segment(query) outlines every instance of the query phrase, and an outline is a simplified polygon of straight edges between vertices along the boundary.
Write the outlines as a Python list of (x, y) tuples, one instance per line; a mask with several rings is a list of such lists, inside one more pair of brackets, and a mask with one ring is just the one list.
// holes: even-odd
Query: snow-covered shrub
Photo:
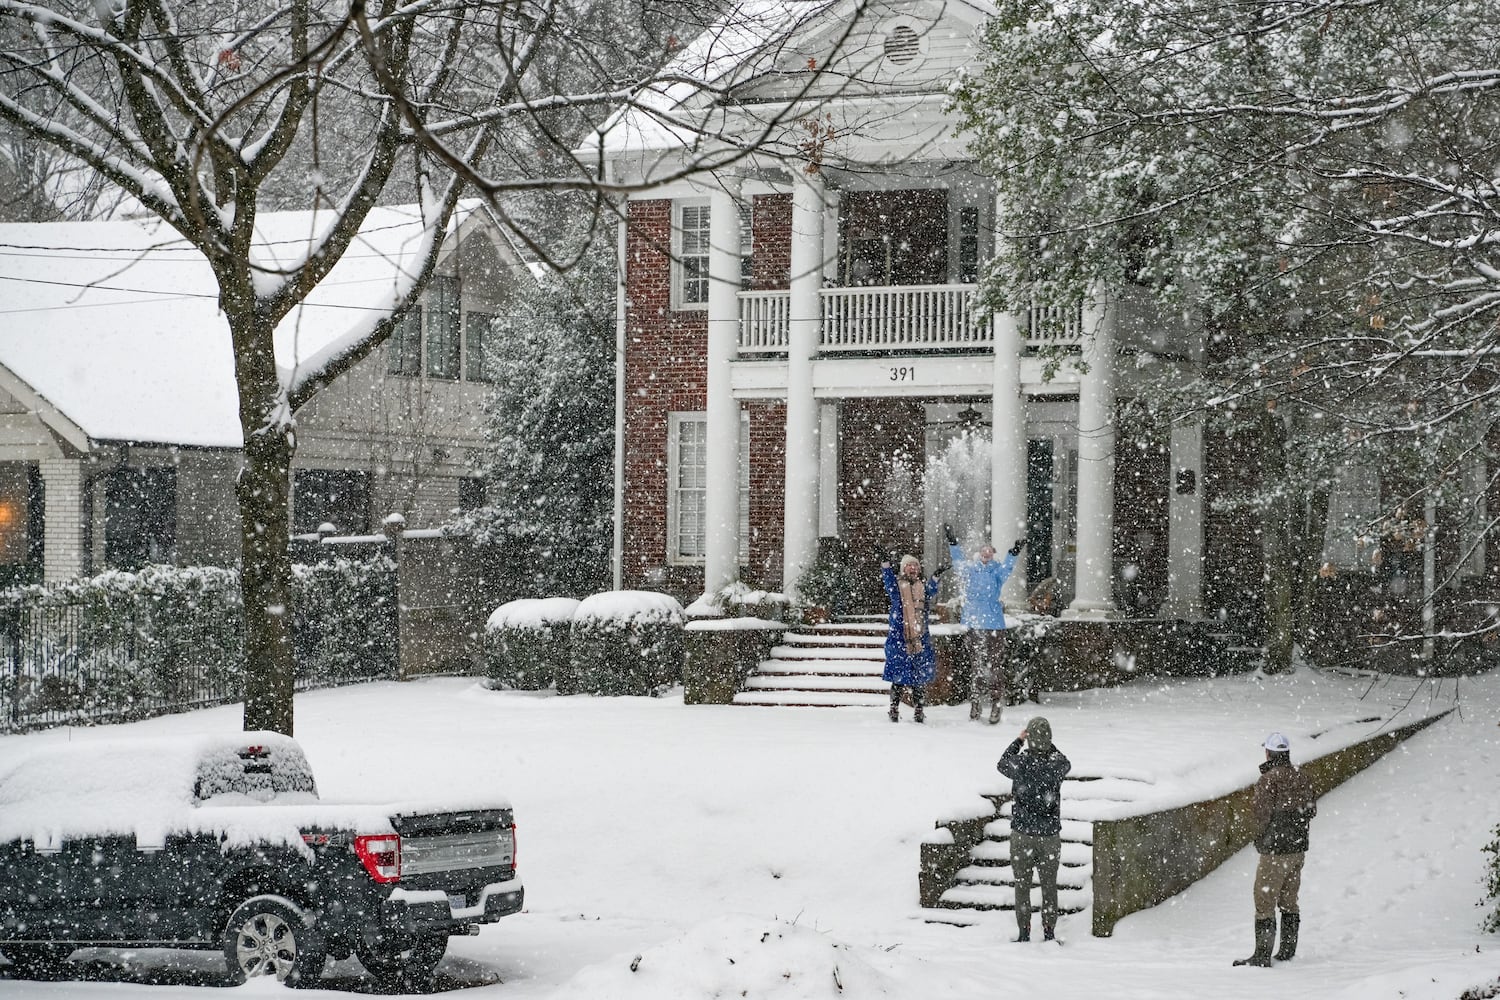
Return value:
[(616, 591), (593, 595), (583, 600), (576, 610), (571, 629), (572, 654), (569, 675), (557, 677), (559, 693), (623, 694), (652, 695), (680, 680), (682, 668), (684, 610), (670, 595), (641, 591)]
[(791, 601), (785, 594), (756, 589), (740, 581), (736, 581), (711, 594), (702, 595), (684, 610), (688, 618), (713, 617), (750, 617), (782, 621), (788, 619), (791, 609)]
[(383, 552), (364, 559), (339, 558), (293, 567), (295, 614), (293, 622), (296, 668), (299, 685), (318, 686), (389, 675), (397, 658), (396, 563)]
[(484, 648), (488, 685), (493, 688), (514, 688), (532, 690), (550, 687), (569, 670), (571, 621), (580, 602), (572, 598), (517, 599), (502, 605), (493, 612), (487, 621)]
[(1480, 905), (1490, 907), (1482, 925), (1485, 930), (1492, 932), (1500, 932), (1500, 824), (1494, 828), (1491, 841), (1481, 849), (1489, 856), (1486, 871), (1486, 899)]

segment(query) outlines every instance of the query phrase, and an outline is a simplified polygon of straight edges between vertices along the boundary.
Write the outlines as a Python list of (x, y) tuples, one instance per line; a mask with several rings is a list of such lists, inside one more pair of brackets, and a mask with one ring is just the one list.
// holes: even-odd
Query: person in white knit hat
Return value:
[[(1291, 764), (1289, 739), (1280, 732), (1272, 732), (1263, 743), (1266, 758), (1251, 796), (1256, 848), (1260, 855), (1254, 882), (1255, 947), (1252, 956), (1232, 962), (1237, 966), (1270, 967), (1273, 959), (1286, 962), (1296, 956), (1300, 927), (1299, 891), (1303, 866), (1309, 845), (1309, 824), (1316, 812), (1315, 792), (1306, 776)], [(1279, 910), (1281, 947), (1272, 955), (1277, 936), (1277, 914)]]

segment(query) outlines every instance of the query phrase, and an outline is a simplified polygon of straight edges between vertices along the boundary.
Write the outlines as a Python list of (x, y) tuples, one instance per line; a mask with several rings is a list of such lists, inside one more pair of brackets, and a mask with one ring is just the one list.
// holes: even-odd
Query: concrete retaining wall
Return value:
[[(1252, 798), (1253, 783), (1227, 795), (1183, 807), (1115, 821), (1099, 821), (1094, 824), (1093, 859), (1093, 935), (1109, 937), (1116, 922), (1129, 914), (1154, 906), (1197, 882), (1253, 840)], [(1407, 738), (1448, 714), (1443, 714), (1376, 736), (1300, 765), (1319, 797), (1357, 774)]]

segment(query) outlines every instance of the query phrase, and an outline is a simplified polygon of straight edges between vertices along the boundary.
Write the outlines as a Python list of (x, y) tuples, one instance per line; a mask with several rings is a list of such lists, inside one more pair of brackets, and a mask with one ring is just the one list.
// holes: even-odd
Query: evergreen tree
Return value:
[(1105, 287), (1191, 321), (1209, 334), (1204, 352), (1167, 360), (1134, 400), (1149, 424), (1198, 419), (1242, 445), (1246, 464), (1260, 462), (1260, 477), (1223, 501), (1256, 514), (1266, 573), (1263, 588), (1268, 670), (1287, 666), (1294, 642), (1312, 640), (1307, 611), (1320, 564), (1330, 496), (1339, 467), (1362, 464), (1382, 471), (1389, 503), (1366, 528), (1372, 537), (1421, 537), (1428, 499), (1470, 515), (1482, 509), (1456, 473), (1494, 439), (1497, 390), (1494, 356), (1500, 275), (1491, 258), (1497, 241), (1495, 124), (1500, 118), (1500, 49), (1493, 34), (1473, 30), (1489, 16), (1478, 0), (1325, 0), (1256, 4), (1171, 0), (1146, 6), (1099, 0), (1003, 0), (985, 36), (987, 63), (956, 91), (955, 104), (1009, 206), (1002, 226), (1010, 240), (985, 277), (985, 293), (995, 307), (1069, 306)]
[(464, 520), (476, 537), (489, 545), (498, 565), (502, 600), (528, 596), (585, 596), (608, 586), (612, 540), (616, 268), (612, 244), (601, 238), (590, 243), (570, 270), (548, 272), (537, 284), (518, 295), (509, 311), (496, 319), (489, 336), (488, 360), (498, 380), (487, 408), (488, 450), (480, 471), (486, 479), (487, 505)]

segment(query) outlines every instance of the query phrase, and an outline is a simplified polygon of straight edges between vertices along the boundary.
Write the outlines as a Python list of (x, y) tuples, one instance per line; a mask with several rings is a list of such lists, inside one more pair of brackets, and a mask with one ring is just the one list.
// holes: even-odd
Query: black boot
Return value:
[(1280, 915), (1280, 946), (1273, 957), (1278, 961), (1288, 961), (1294, 958), (1297, 949), (1300, 920), (1300, 913), (1282, 911)]
[(1263, 920), (1257, 919), (1254, 924), (1255, 946), (1254, 954), (1247, 958), (1233, 961), (1233, 966), (1271, 967), (1271, 954), (1277, 931), (1277, 922), (1274, 916)]
[(899, 685), (892, 685), (890, 695), (890, 705), (888, 713), (888, 717), (892, 723), (899, 721), (899, 708), (901, 696), (901, 690)]

